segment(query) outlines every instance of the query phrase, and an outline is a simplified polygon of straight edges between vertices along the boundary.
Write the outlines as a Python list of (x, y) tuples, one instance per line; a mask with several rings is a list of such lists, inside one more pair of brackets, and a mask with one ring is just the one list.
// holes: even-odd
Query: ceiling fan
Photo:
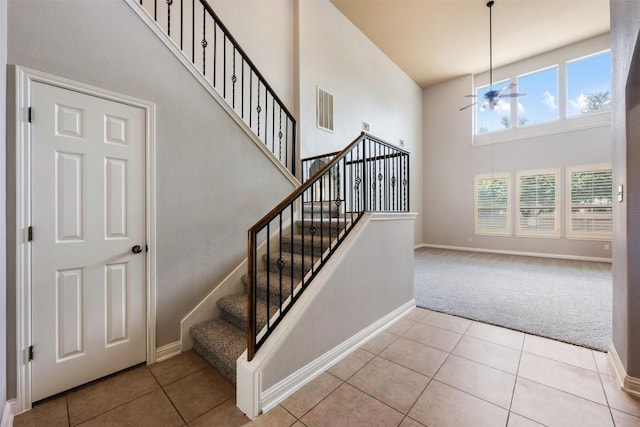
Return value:
[[(490, 80), (489, 91), (483, 94), (481, 98), (483, 103), (480, 106), (480, 111), (485, 111), (487, 107), (492, 111), (497, 106), (500, 99), (505, 98), (516, 98), (520, 96), (526, 96), (526, 93), (514, 93), (516, 92), (506, 93), (516, 88), (516, 84), (512, 83), (494, 91), (493, 86), (492, 52), (492, 18), (491, 9), (494, 4), (493, 0), (487, 2), (486, 6), (489, 8), (489, 30), (490, 52), (490, 71), (489, 69)], [(459, 109), (461, 111), (478, 104), (479, 100), (476, 100), (475, 102)], [(478, 98), (478, 95), (472, 94), (465, 96), (468, 98)]]

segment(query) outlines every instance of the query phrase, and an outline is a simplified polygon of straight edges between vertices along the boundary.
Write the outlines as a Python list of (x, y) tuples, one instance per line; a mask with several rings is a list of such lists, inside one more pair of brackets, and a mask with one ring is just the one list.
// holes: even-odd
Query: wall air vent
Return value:
[(334, 131), (334, 120), (333, 113), (334, 115), (333, 102), (333, 95), (325, 91), (319, 87), (317, 87), (317, 110), (316, 114), (317, 120), (317, 127), (324, 130), (332, 132)]

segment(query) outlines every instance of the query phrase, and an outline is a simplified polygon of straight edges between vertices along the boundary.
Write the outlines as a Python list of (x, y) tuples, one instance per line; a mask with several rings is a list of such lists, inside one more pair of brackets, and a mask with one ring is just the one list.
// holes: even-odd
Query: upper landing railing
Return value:
[(226, 102), (282, 164), (295, 176), (296, 152), (296, 121), (292, 115), (238, 43), (205, 0), (139, 0), (140, 4), (164, 31), (165, 33), (224, 99)]

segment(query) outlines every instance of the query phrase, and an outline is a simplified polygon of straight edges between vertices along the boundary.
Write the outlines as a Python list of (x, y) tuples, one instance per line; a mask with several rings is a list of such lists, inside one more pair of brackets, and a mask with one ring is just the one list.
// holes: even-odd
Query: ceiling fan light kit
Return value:
[[(493, 86), (492, 35), (492, 7), (495, 3), (494, 0), (489, 0), (486, 5), (489, 9), (489, 61), (490, 65), (489, 72), (490, 79), (489, 90), (482, 95), (482, 103), (479, 107), (480, 111), (484, 111), (488, 108), (492, 111), (497, 106), (500, 99), (505, 98), (516, 98), (520, 96), (526, 96), (526, 93), (516, 93), (518, 92), (504, 93), (516, 89), (516, 84), (512, 83), (494, 91)], [(469, 105), (463, 107), (458, 110), (462, 111), (478, 104), (478, 100)], [(467, 98), (478, 98), (477, 94), (466, 95)]]

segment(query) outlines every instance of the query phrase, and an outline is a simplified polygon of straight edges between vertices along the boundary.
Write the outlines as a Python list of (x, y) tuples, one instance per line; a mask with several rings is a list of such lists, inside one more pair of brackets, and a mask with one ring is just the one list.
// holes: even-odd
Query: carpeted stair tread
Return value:
[(322, 238), (335, 238), (339, 232), (342, 232), (351, 221), (348, 217), (347, 219), (341, 217), (337, 218), (306, 220), (299, 220), (295, 221), (296, 230), (297, 230), (299, 234), (322, 236)]
[[(256, 280), (256, 285), (258, 297), (266, 300), (267, 284), (269, 287), (271, 298), (278, 298), (280, 286), (280, 274), (276, 272), (267, 273), (267, 271), (261, 271), (257, 273)], [(283, 298), (287, 298), (291, 294), (292, 282), (291, 276), (282, 274), (282, 288)], [(293, 277), (293, 288), (297, 287), (301, 281), (301, 279)], [(242, 282), (245, 286), (246, 290), (247, 282), (247, 276), (246, 274), (242, 276)]]
[(336, 217), (340, 215), (341, 211), (340, 207), (335, 204), (337, 203), (333, 202), (305, 202), (303, 205), (303, 217), (306, 219), (311, 219)]
[(274, 254), (267, 258), (267, 254), (263, 255), (263, 261), (268, 263), (271, 272), (277, 272), (280, 270), (277, 264), (282, 263), (282, 274), (290, 276), (293, 269), (293, 274), (294, 278), (301, 278), (312, 268), (313, 264), (320, 259), (320, 254), (314, 254), (313, 258), (310, 254), (304, 254), (304, 258), (301, 254), (283, 252), (279, 254)]
[(190, 332), (195, 342), (194, 349), (222, 373), (226, 377), (235, 384), (236, 380), (236, 361), (246, 348), (246, 333), (222, 319), (211, 319), (195, 325), (191, 327)]
[(305, 255), (312, 253), (312, 248), (314, 255), (319, 254), (321, 250), (326, 250), (331, 244), (333, 240), (335, 240), (336, 236), (332, 234), (332, 238), (327, 235), (321, 237), (317, 232), (313, 235), (309, 234), (302, 234), (284, 235), (281, 240), (282, 242), (282, 247), (289, 251), (297, 253), (302, 253), (304, 248)]
[[(222, 318), (233, 325), (246, 332), (247, 323), (248, 299), (248, 294), (237, 294), (225, 296), (221, 298), (216, 302), (222, 313)], [(257, 306), (257, 331), (261, 330), (266, 325), (267, 317), (267, 300), (258, 297)], [(276, 298), (270, 301), (269, 316), (273, 316), (278, 310), (278, 305), (275, 304)]]

